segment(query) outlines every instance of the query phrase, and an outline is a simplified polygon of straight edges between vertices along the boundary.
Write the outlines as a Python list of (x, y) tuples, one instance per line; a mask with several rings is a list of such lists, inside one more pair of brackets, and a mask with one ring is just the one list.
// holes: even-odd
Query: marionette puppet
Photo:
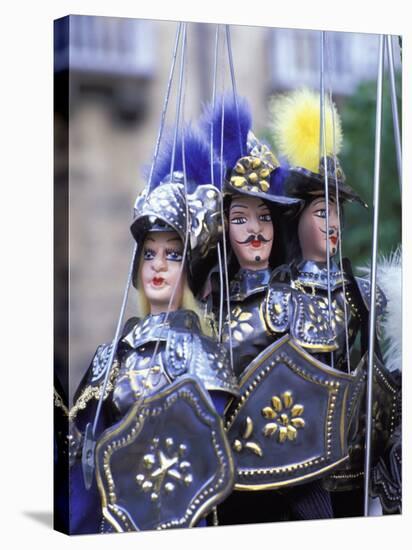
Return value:
[[(222, 171), (225, 176), (222, 185), (226, 231), (226, 242), (228, 249), (229, 307), (223, 328), (223, 342), (232, 348), (234, 372), (238, 378), (252, 360), (273, 341), (272, 333), (261, 313), (261, 309), (273, 269), (283, 262), (284, 256), (281, 233), (281, 220), (284, 212), (297, 209), (301, 200), (277, 194), (276, 189), (282, 176), (279, 172), (279, 163), (267, 145), (259, 141), (251, 130), (252, 119), (248, 103), (242, 98), (233, 99), (230, 95), (218, 98), (214, 108), (208, 106), (199, 124), (206, 135), (212, 127), (214, 154), (222, 165)], [(217, 276), (217, 268), (210, 274), (212, 307), (217, 321), (220, 316), (218, 291), (222, 281)]]
[[(355, 381), (353, 403), (362, 404), (360, 397), (360, 377), (365, 365), (370, 304), (370, 279), (354, 277), (350, 261), (342, 258), (341, 245), (343, 222), (343, 204), (355, 201), (365, 206), (362, 200), (345, 182), (345, 176), (337, 157), (343, 140), (339, 116), (334, 105), (326, 100), (325, 113), (326, 191), (325, 186), (325, 164), (319, 150), (320, 122), (320, 101), (319, 94), (303, 89), (274, 99), (273, 108), (274, 137), (278, 152), (291, 166), (283, 187), (287, 196), (297, 197), (305, 201), (302, 211), (288, 222), (285, 231), (288, 243), (288, 265), (282, 266), (273, 274), (270, 284), (270, 301), (274, 304), (288, 304), (286, 325), (284, 311), (277, 314), (272, 307), (273, 328), (282, 334), (286, 329), (300, 347), (329, 367), (352, 374)], [(334, 516), (362, 515), (363, 503), (364, 431), (364, 405), (358, 410), (353, 406), (348, 409), (346, 438), (348, 442), (350, 460), (323, 480), (328, 490), (340, 492), (333, 495)], [(373, 443), (373, 455), (376, 462), (393, 431), (394, 417), (399, 415), (400, 396), (398, 382), (385, 368), (377, 337), (375, 347)], [(385, 294), (377, 287), (377, 331), (383, 319), (387, 301)], [(360, 365), (352, 354), (357, 337), (360, 341)]]
[[(287, 293), (288, 301), (293, 297), (288, 329), (297, 343), (321, 360), (339, 370), (352, 371), (355, 365), (348, 365), (348, 355), (359, 332), (361, 323), (367, 323), (370, 295), (368, 280), (353, 277), (350, 261), (338, 262), (343, 224), (343, 203), (355, 201), (366, 206), (354, 190), (345, 183), (345, 176), (337, 157), (343, 140), (339, 116), (334, 106), (327, 99), (325, 109), (327, 191), (325, 187), (325, 166), (320, 151), (320, 95), (305, 88), (275, 99), (272, 105), (274, 139), (280, 156), (291, 165), (283, 186), (286, 195), (300, 198), (303, 202), (301, 212), (289, 219), (285, 231), (287, 242), (287, 265), (280, 267), (272, 278), (273, 299), (282, 289)], [(378, 316), (382, 315), (386, 302), (384, 295), (378, 292)], [(288, 283), (289, 287), (275, 287), (275, 282)], [(298, 323), (296, 318), (303, 314), (304, 322)], [(281, 326), (278, 330), (281, 334), (285, 328)], [(274, 326), (277, 320), (273, 316)]]
[(132, 280), (138, 291), (140, 316), (125, 323), (110, 372), (107, 374), (110, 345), (99, 346), (91, 364), (76, 394), (70, 417), (73, 432), (80, 441), (88, 423), (95, 415), (98, 402), (102, 397), (104, 377), (109, 376), (103, 399), (94, 454), (95, 473), (89, 491), (85, 489), (80, 471), (80, 461), (86, 459), (79, 444), (77, 453), (72, 451), (72, 532), (83, 533), (190, 527), (204, 524), (203, 517), (232, 490), (234, 472), (233, 461), (219, 414), (228, 398), (237, 394), (237, 385), (224, 348), (207, 335), (208, 329), (193, 294), (197, 282), (202, 279), (202, 263), (217, 241), (221, 230), (220, 191), (207, 183), (210, 179), (209, 152), (200, 139), (189, 132), (185, 132), (184, 145), (167, 143), (160, 154), (151, 179), (151, 189), (146, 188), (137, 200), (131, 230), (137, 244)]
[[(287, 173), (267, 146), (259, 142), (251, 131), (251, 117), (246, 101), (227, 98), (213, 109), (207, 110), (201, 122), (205, 133), (213, 126), (215, 154), (224, 163), (226, 176), (223, 186), (227, 232), (226, 239), (230, 250), (229, 263), (230, 290), (222, 340), (232, 349), (234, 369), (242, 389), (240, 398), (232, 401), (225, 414), (226, 426), (236, 461), (236, 478), (235, 491), (218, 509), (219, 524), (228, 524), (333, 517), (328, 493), (317, 483), (294, 489), (289, 488), (306, 478), (305, 470), (316, 476), (321, 461), (304, 460), (313, 452), (298, 441), (298, 431), (305, 426), (304, 406), (294, 400), (294, 393), (289, 389), (301, 382), (298, 377), (291, 386), (282, 368), (273, 368), (283, 356), (276, 343), (282, 336), (273, 324), (271, 307), (277, 315), (282, 304), (270, 304), (270, 282), (274, 271), (285, 258), (283, 243), (283, 225), (286, 215), (296, 217), (301, 208), (302, 200), (297, 197), (287, 197), (283, 191), (283, 179)], [(312, 438), (315, 431), (319, 441), (322, 428), (314, 426), (307, 437)], [(310, 411), (315, 419), (319, 411)], [(281, 341), (286, 346), (290, 345), (288, 339)], [(302, 467), (294, 467), (301, 459)], [(218, 138), (223, 135), (223, 145)], [(278, 417), (279, 425), (273, 420)]]
[[(235, 370), (239, 378), (240, 396), (232, 401), (225, 412), (225, 425), (234, 454), (236, 465), (235, 492), (219, 508), (219, 522), (224, 523), (242, 523), (280, 520), (329, 518), (334, 516), (330, 494), (323, 486), (324, 478), (349, 460), (349, 445), (358, 426), (359, 408), (363, 386), (363, 366), (341, 370), (362, 323), (368, 320), (368, 282), (353, 277), (349, 264), (345, 264), (346, 273), (331, 262), (327, 270), (327, 250), (330, 244), (329, 259), (337, 252), (339, 243), (341, 206), (344, 200), (360, 200), (354, 191), (344, 184), (344, 177), (338, 161), (333, 160), (336, 176), (328, 177), (328, 185), (336, 190), (327, 202), (334, 212), (327, 216), (322, 172), (320, 168), (319, 139), (319, 98), (317, 98), (317, 123), (316, 167), (309, 167), (280, 151), (293, 168), (288, 168), (285, 182), (285, 167), (278, 168), (279, 177), (275, 186), (278, 196), (299, 199), (301, 208), (289, 208), (289, 219), (295, 227), (296, 239), (290, 231), (286, 233), (286, 251), (294, 257), (291, 264), (276, 269), (262, 285), (256, 319), (244, 307), (245, 296), (239, 295), (237, 309), (232, 308), (232, 291), (226, 328), (231, 338), (234, 364), (243, 360), (242, 367)], [(247, 185), (249, 173), (252, 172), (252, 192), (261, 191), (256, 184), (256, 169), (235, 157), (225, 163), (232, 169), (227, 178), (235, 189)], [(237, 231), (232, 232), (230, 221), (246, 223), (245, 206), (230, 198), (237, 210), (228, 212), (229, 242), (241, 266), (240, 246), (246, 239), (236, 238)], [(292, 131), (284, 125), (279, 132), (284, 140), (288, 135), (297, 140), (296, 126)], [(302, 143), (313, 150), (313, 136), (316, 132), (313, 127)], [(245, 351), (236, 345), (236, 340), (246, 343), (252, 351), (244, 361)], [(352, 490), (353, 471), (344, 473), (345, 481)], [(378, 293), (378, 312), (382, 311), (385, 301), (383, 294)], [(238, 127), (242, 128), (242, 108), (240, 104), (234, 117), (240, 116)], [(264, 326), (265, 341), (259, 341), (259, 326)], [(253, 255), (251, 250), (247, 259), (247, 267), (253, 266)], [(238, 282), (234, 276), (231, 283), (236, 289)], [(307, 100), (302, 111), (307, 118)], [(282, 216), (282, 228), (285, 229), (286, 216)], [(295, 150), (301, 151), (302, 141)], [(233, 133), (226, 136), (229, 143)], [(336, 134), (333, 143), (339, 143)], [(295, 255), (300, 250), (306, 254)]]

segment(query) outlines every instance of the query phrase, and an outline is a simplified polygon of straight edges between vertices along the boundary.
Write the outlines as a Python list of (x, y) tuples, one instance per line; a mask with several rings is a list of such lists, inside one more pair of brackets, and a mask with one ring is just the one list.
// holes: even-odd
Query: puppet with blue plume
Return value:
[(221, 160), (224, 166), (224, 174), (223, 191), (225, 195), (235, 195), (240, 194), (259, 198), (277, 205), (287, 207), (301, 203), (295, 198), (285, 196), (282, 191), (282, 183), (287, 171), (267, 145), (259, 140), (252, 131), (252, 118), (250, 108), (246, 100), (240, 97), (235, 101), (232, 95), (223, 95), (216, 99), (214, 108), (207, 104), (199, 125), (207, 137), (213, 135), (213, 147), (215, 156)]
[[(220, 204), (221, 196), (220, 190), (211, 184), (212, 176), (217, 183), (219, 176), (220, 166), (215, 158), (211, 167), (210, 149), (203, 135), (190, 126), (186, 126), (174, 142), (171, 134), (165, 137), (150, 178), (145, 188), (136, 200), (131, 231), (139, 247), (148, 231), (176, 231), (183, 243), (188, 237), (188, 266), (189, 282), (194, 283), (198, 266), (203, 263), (214, 250), (222, 232), (222, 224)], [(134, 269), (133, 280), (135, 285), (139, 254), (137, 254)]]

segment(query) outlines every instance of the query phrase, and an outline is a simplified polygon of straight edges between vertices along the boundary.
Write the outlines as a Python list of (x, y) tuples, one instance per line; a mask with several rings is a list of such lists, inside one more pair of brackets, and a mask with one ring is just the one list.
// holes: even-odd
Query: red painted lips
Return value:
[(162, 277), (154, 277), (152, 280), (153, 287), (154, 286), (161, 286), (164, 282), (164, 278)]

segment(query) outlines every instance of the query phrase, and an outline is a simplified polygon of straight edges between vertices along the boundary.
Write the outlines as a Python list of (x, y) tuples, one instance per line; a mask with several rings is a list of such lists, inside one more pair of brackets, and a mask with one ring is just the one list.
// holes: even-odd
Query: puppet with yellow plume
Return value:
[[(325, 193), (325, 170), (324, 153), (321, 149), (321, 140), (320, 99), (319, 94), (308, 89), (302, 88), (291, 93), (278, 96), (272, 100), (271, 107), (273, 137), (278, 153), (290, 166), (289, 175), (284, 185), (285, 194), (295, 197), (308, 199), (313, 196), (318, 196)], [(345, 183), (345, 176), (337, 156), (341, 151), (343, 136), (340, 118), (335, 105), (325, 96), (324, 114), (325, 118), (325, 143), (327, 178), (330, 193), (335, 196), (337, 187), (340, 200), (345, 201), (357, 201), (366, 206), (356, 192)]]
[[(286, 330), (301, 347), (316, 359), (336, 371), (342, 371), (351, 377), (353, 383), (361, 374), (367, 353), (366, 336), (368, 331), (371, 294), (369, 278), (354, 277), (350, 260), (342, 257), (340, 247), (342, 235), (343, 203), (356, 202), (366, 206), (359, 196), (345, 181), (345, 176), (337, 156), (341, 151), (343, 139), (340, 117), (334, 104), (326, 96), (324, 103), (325, 144), (321, 144), (320, 95), (305, 88), (273, 98), (271, 106), (273, 136), (279, 158), (288, 163), (287, 175), (283, 183), (283, 191), (286, 196), (303, 199), (303, 207), (298, 215), (286, 221), (288, 263), (276, 269), (270, 281), (270, 292), (275, 296), (291, 296), (290, 302), (297, 305), (288, 310), (290, 323)], [(364, 434), (360, 409), (361, 392), (357, 392), (357, 405), (346, 434), (347, 457), (337, 469), (333, 469), (322, 479), (323, 487), (330, 491), (334, 516), (362, 515), (363, 503)], [(378, 338), (375, 349), (374, 393), (376, 406), (385, 428), (381, 432), (375, 431), (373, 446), (375, 454), (372, 461), (375, 466), (379, 450), (385, 447), (389, 423), (388, 412), (394, 402), (386, 388), (396, 386), (383, 364)], [(384, 318), (387, 301), (384, 293), (378, 286), (376, 302), (377, 326)], [(279, 315), (271, 314), (272, 325), (275, 331), (279, 325)], [(320, 316), (312, 315), (318, 305), (323, 309)], [(286, 328), (282, 326), (278, 336), (283, 336)], [(326, 347), (326, 332), (329, 339)]]
[[(326, 324), (331, 333), (330, 348), (319, 341), (319, 326), (313, 327), (314, 333), (307, 336), (307, 342), (298, 337), (299, 344), (319, 359), (340, 370), (352, 371), (355, 366), (350, 360), (351, 351), (360, 328), (368, 325), (370, 301), (370, 286), (368, 280), (353, 276), (350, 261), (346, 258), (333, 259), (339, 256), (342, 234), (342, 206), (344, 202), (356, 202), (365, 205), (356, 192), (345, 183), (345, 176), (337, 156), (341, 149), (343, 138), (340, 118), (334, 104), (326, 96), (324, 105), (325, 141), (324, 148), (320, 139), (321, 123), (320, 94), (304, 88), (273, 98), (271, 105), (273, 138), (276, 144), (279, 157), (288, 164), (287, 173), (283, 183), (283, 194), (303, 200), (303, 207), (298, 214), (285, 221), (285, 232), (287, 236), (287, 264), (277, 268), (272, 276), (272, 283), (279, 281), (289, 284), (296, 292), (322, 299), (335, 305), (326, 317)], [(378, 319), (383, 312), (386, 302), (384, 294), (378, 288)], [(328, 192), (328, 205), (326, 198), (326, 181)], [(329, 351), (333, 352), (332, 362), (329, 355)], [(333, 317), (338, 311), (338, 318)]]
[[(299, 208), (283, 212), (279, 219), (286, 237), (287, 262), (271, 271), (269, 279), (259, 298), (259, 317), (253, 315), (251, 305), (258, 294), (241, 294), (236, 286), (238, 306), (232, 313), (233, 340), (240, 341), (232, 349), (243, 361), (250, 349), (255, 354), (242, 370), (238, 369), (240, 394), (225, 409), (225, 425), (236, 463), (235, 492), (218, 508), (219, 518), (224, 524), (241, 522), (242, 510), (247, 517), (245, 522), (331, 518), (337, 513), (328, 487), (324, 486), (326, 476), (332, 475), (349, 462), (353, 438), (356, 431), (362, 386), (363, 367), (352, 354), (358, 335), (368, 327), (370, 292), (368, 281), (354, 277), (349, 262), (335, 262), (332, 257), (338, 252), (341, 235), (340, 211), (342, 202), (360, 200), (356, 193), (344, 183), (344, 176), (336, 155), (342, 144), (342, 135), (337, 112), (326, 101), (326, 158), (328, 201), (325, 195), (325, 175), (320, 146), (320, 95), (302, 89), (274, 100), (272, 107), (274, 134), (280, 166), (275, 170), (282, 175), (274, 181), (271, 190), (274, 195), (300, 199)], [(377, 313), (379, 318), (385, 305), (384, 295), (379, 291)], [(234, 216), (246, 219), (245, 206)], [(332, 400), (328, 388), (339, 388)], [(243, 342), (254, 344), (242, 348)], [(236, 208), (243, 207), (236, 199)], [(246, 328), (244, 337), (242, 323)]]

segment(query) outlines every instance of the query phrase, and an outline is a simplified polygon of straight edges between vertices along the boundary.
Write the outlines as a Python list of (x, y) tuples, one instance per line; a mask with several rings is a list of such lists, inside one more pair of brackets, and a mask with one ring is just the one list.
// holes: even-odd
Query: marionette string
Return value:
[[(222, 339), (223, 317), (223, 307), (224, 285), (222, 266), (222, 258), (221, 243), (218, 241), (217, 248), (219, 276), (219, 308), (218, 331), (218, 339), (220, 343)], [(219, 45), (219, 40), (220, 26), (216, 25), (214, 53), (213, 81), (212, 96), (212, 112), (215, 113), (216, 103), (217, 72)], [(215, 187), (214, 172), (213, 166), (214, 162), (214, 149), (213, 145), (214, 141), (214, 128), (213, 121), (210, 122), (210, 160), (211, 182)], [(222, 217), (222, 227), (224, 224), (224, 220)], [(222, 202), (222, 195), (220, 195), (220, 199)]]
[[(173, 145), (170, 172), (170, 180), (171, 182), (174, 169), (175, 155), (177, 138), (179, 130), (183, 100), (185, 96), (184, 91), (184, 80), (186, 60), (187, 36), (186, 23), (183, 23), (183, 33), (181, 51), (180, 69), (176, 108), (175, 121), (175, 128)], [(187, 196), (187, 185), (185, 157), (184, 137), (185, 133), (183, 129), (181, 132), (183, 169), (185, 194), (186, 220), (185, 239), (184, 241), (183, 256), (178, 277), (172, 291), (163, 323), (166, 326), (179, 283), (181, 279), (185, 267), (188, 247), (189, 235), (189, 210)], [(160, 345), (160, 337), (156, 342), (145, 379), (146, 380), (152, 372), (154, 365), (154, 361)], [(143, 391), (139, 399), (140, 404), (145, 397), (146, 393), (147, 385), (143, 383)], [(158, 379), (153, 384), (156, 385), (160, 379), (162, 373), (159, 371)]]
[[(178, 129), (181, 120), (182, 129), (180, 133), (182, 142), (182, 163), (185, 198), (186, 219), (185, 236), (182, 262), (180, 268), (179, 275), (172, 291), (164, 321), (166, 326), (176, 291), (184, 271), (188, 249), (189, 235), (189, 227), (190, 223), (189, 214), (185, 151), (184, 111), (186, 80), (185, 64), (186, 60), (187, 32), (186, 23), (184, 23), (183, 32), (181, 61), (179, 82), (178, 97), (177, 101), (178, 107), (176, 114), (175, 138), (177, 141)], [(149, 372), (151, 371), (155, 357), (157, 353), (160, 342), (158, 338), (150, 363)], [(160, 519), (161, 505), (161, 496), (160, 494), (157, 509), (158, 516)], [(153, 383), (154, 387), (159, 383), (162, 372), (159, 371), (158, 377)], [(164, 421), (163, 415), (160, 419), (159, 433), (163, 432), (162, 428)], [(174, 153), (171, 160), (174, 164)], [(171, 174), (173, 174), (173, 163), (171, 169)], [(172, 146), (176, 149), (176, 142)]]
[[(325, 96), (324, 73), (325, 73), (324, 58), (325, 40), (326, 32), (321, 30), (320, 37), (320, 157), (322, 158), (324, 166), (324, 179), (326, 223), (326, 253), (327, 275), (327, 285), (328, 307), (329, 324), (332, 325), (331, 285), (330, 280), (330, 252), (329, 229), (329, 199), (328, 176), (326, 145), (325, 103)], [(331, 367), (334, 368), (334, 356), (332, 351), (331, 354)]]
[[(135, 243), (129, 268), (126, 285), (123, 297), (121, 309), (119, 316), (114, 338), (112, 344), (111, 352), (101, 394), (100, 394), (92, 429), (92, 434), (95, 438), (98, 422), (100, 417), (103, 400), (105, 395), (115, 354), (117, 350), (120, 334), (127, 303), (129, 291), (131, 284), (134, 264), (138, 249), (137, 243)], [(159, 151), (160, 144), (163, 133), (165, 121), (175, 69), (177, 54), (181, 33), (182, 23), (179, 23), (176, 33), (171, 65), (164, 102), (161, 115), (161, 119), (150, 171), (148, 183), (149, 193), (150, 191), (152, 178)]]
[(225, 24), (226, 34), (226, 38), (228, 57), (230, 72), (232, 86), (233, 96), (236, 112), (237, 122), (238, 128), (239, 144), (241, 155), (243, 158), (244, 152), (241, 136), (241, 131), (239, 111), (238, 99), (235, 76), (234, 66), (231, 41), (230, 26)]
[[(216, 99), (217, 75), (218, 56), (219, 48), (219, 38), (220, 26), (216, 25), (214, 52), (213, 82), (212, 89), (212, 113), (215, 113)], [(211, 179), (211, 183), (215, 186), (213, 165), (214, 163), (214, 149), (213, 145), (214, 141), (214, 131), (213, 120), (211, 120), (210, 125), (210, 161)]]
[(368, 361), (366, 395), (366, 430), (365, 447), (364, 478), (364, 515), (369, 516), (369, 488), (371, 469), (372, 422), (373, 382), (373, 373), (376, 329), (376, 286), (377, 264), (378, 228), (379, 214), (380, 169), (381, 153), (382, 109), (384, 59), (385, 46), (384, 35), (379, 35), (379, 56), (376, 101), (375, 144), (374, 173), (373, 202), (374, 207), (373, 212), (372, 250), (371, 254), (372, 258), (371, 264), (370, 287), (371, 294), (370, 299), (369, 325), (368, 344)]
[(390, 83), (391, 101), (393, 121), (394, 137), (395, 141), (398, 175), (400, 192), (402, 195), (402, 150), (400, 130), (397, 101), (396, 86), (394, 66), (394, 60), (391, 35), (386, 35), (387, 55)]
[(343, 305), (344, 309), (345, 336), (346, 354), (347, 371), (350, 375), (351, 370), (348, 325), (348, 316), (346, 296), (346, 289), (345, 276), (343, 268), (342, 245), (342, 226), (341, 219), (340, 200), (338, 186), (337, 171), (335, 129), (335, 112), (333, 107), (332, 86), (331, 82), (334, 66), (329, 42), (326, 38), (325, 45), (329, 79), (328, 83), (329, 103), (332, 119), (332, 138), (334, 170), (335, 189), (336, 199), (336, 204), (338, 219), (339, 238), (338, 242), (339, 264), (340, 270), (342, 274)]
[(161, 115), (161, 119), (152, 162), (148, 182), (148, 189), (150, 194), (154, 169), (158, 157), (160, 146), (161, 141), (163, 134), (164, 129), (167, 110), (169, 102), (175, 69), (176, 62), (182, 27), (182, 23), (180, 22), (177, 29), (174, 47), (172, 56), (172, 60), (163, 107)]
[[(233, 351), (232, 338), (231, 315), (230, 292), (228, 270), (228, 260), (226, 236), (226, 231), (224, 231), (222, 240), (223, 248), (223, 266), (225, 282), (226, 297), (229, 346), (229, 355), (231, 368), (233, 372)], [(220, 188), (223, 189), (224, 181), (224, 138), (225, 101), (222, 100), (221, 105), (221, 125), (220, 148)], [(224, 73), (223, 71), (222, 82), (222, 97), (224, 97), (225, 85)], [(228, 26), (226, 26), (226, 39), (229, 55), (229, 47), (228, 36), (230, 39), (230, 35), (228, 32)], [(223, 199), (220, 203), (222, 221), (224, 217)], [(239, 140), (240, 138), (240, 124), (239, 126)], [(232, 86), (234, 82), (234, 77), (232, 80)]]

